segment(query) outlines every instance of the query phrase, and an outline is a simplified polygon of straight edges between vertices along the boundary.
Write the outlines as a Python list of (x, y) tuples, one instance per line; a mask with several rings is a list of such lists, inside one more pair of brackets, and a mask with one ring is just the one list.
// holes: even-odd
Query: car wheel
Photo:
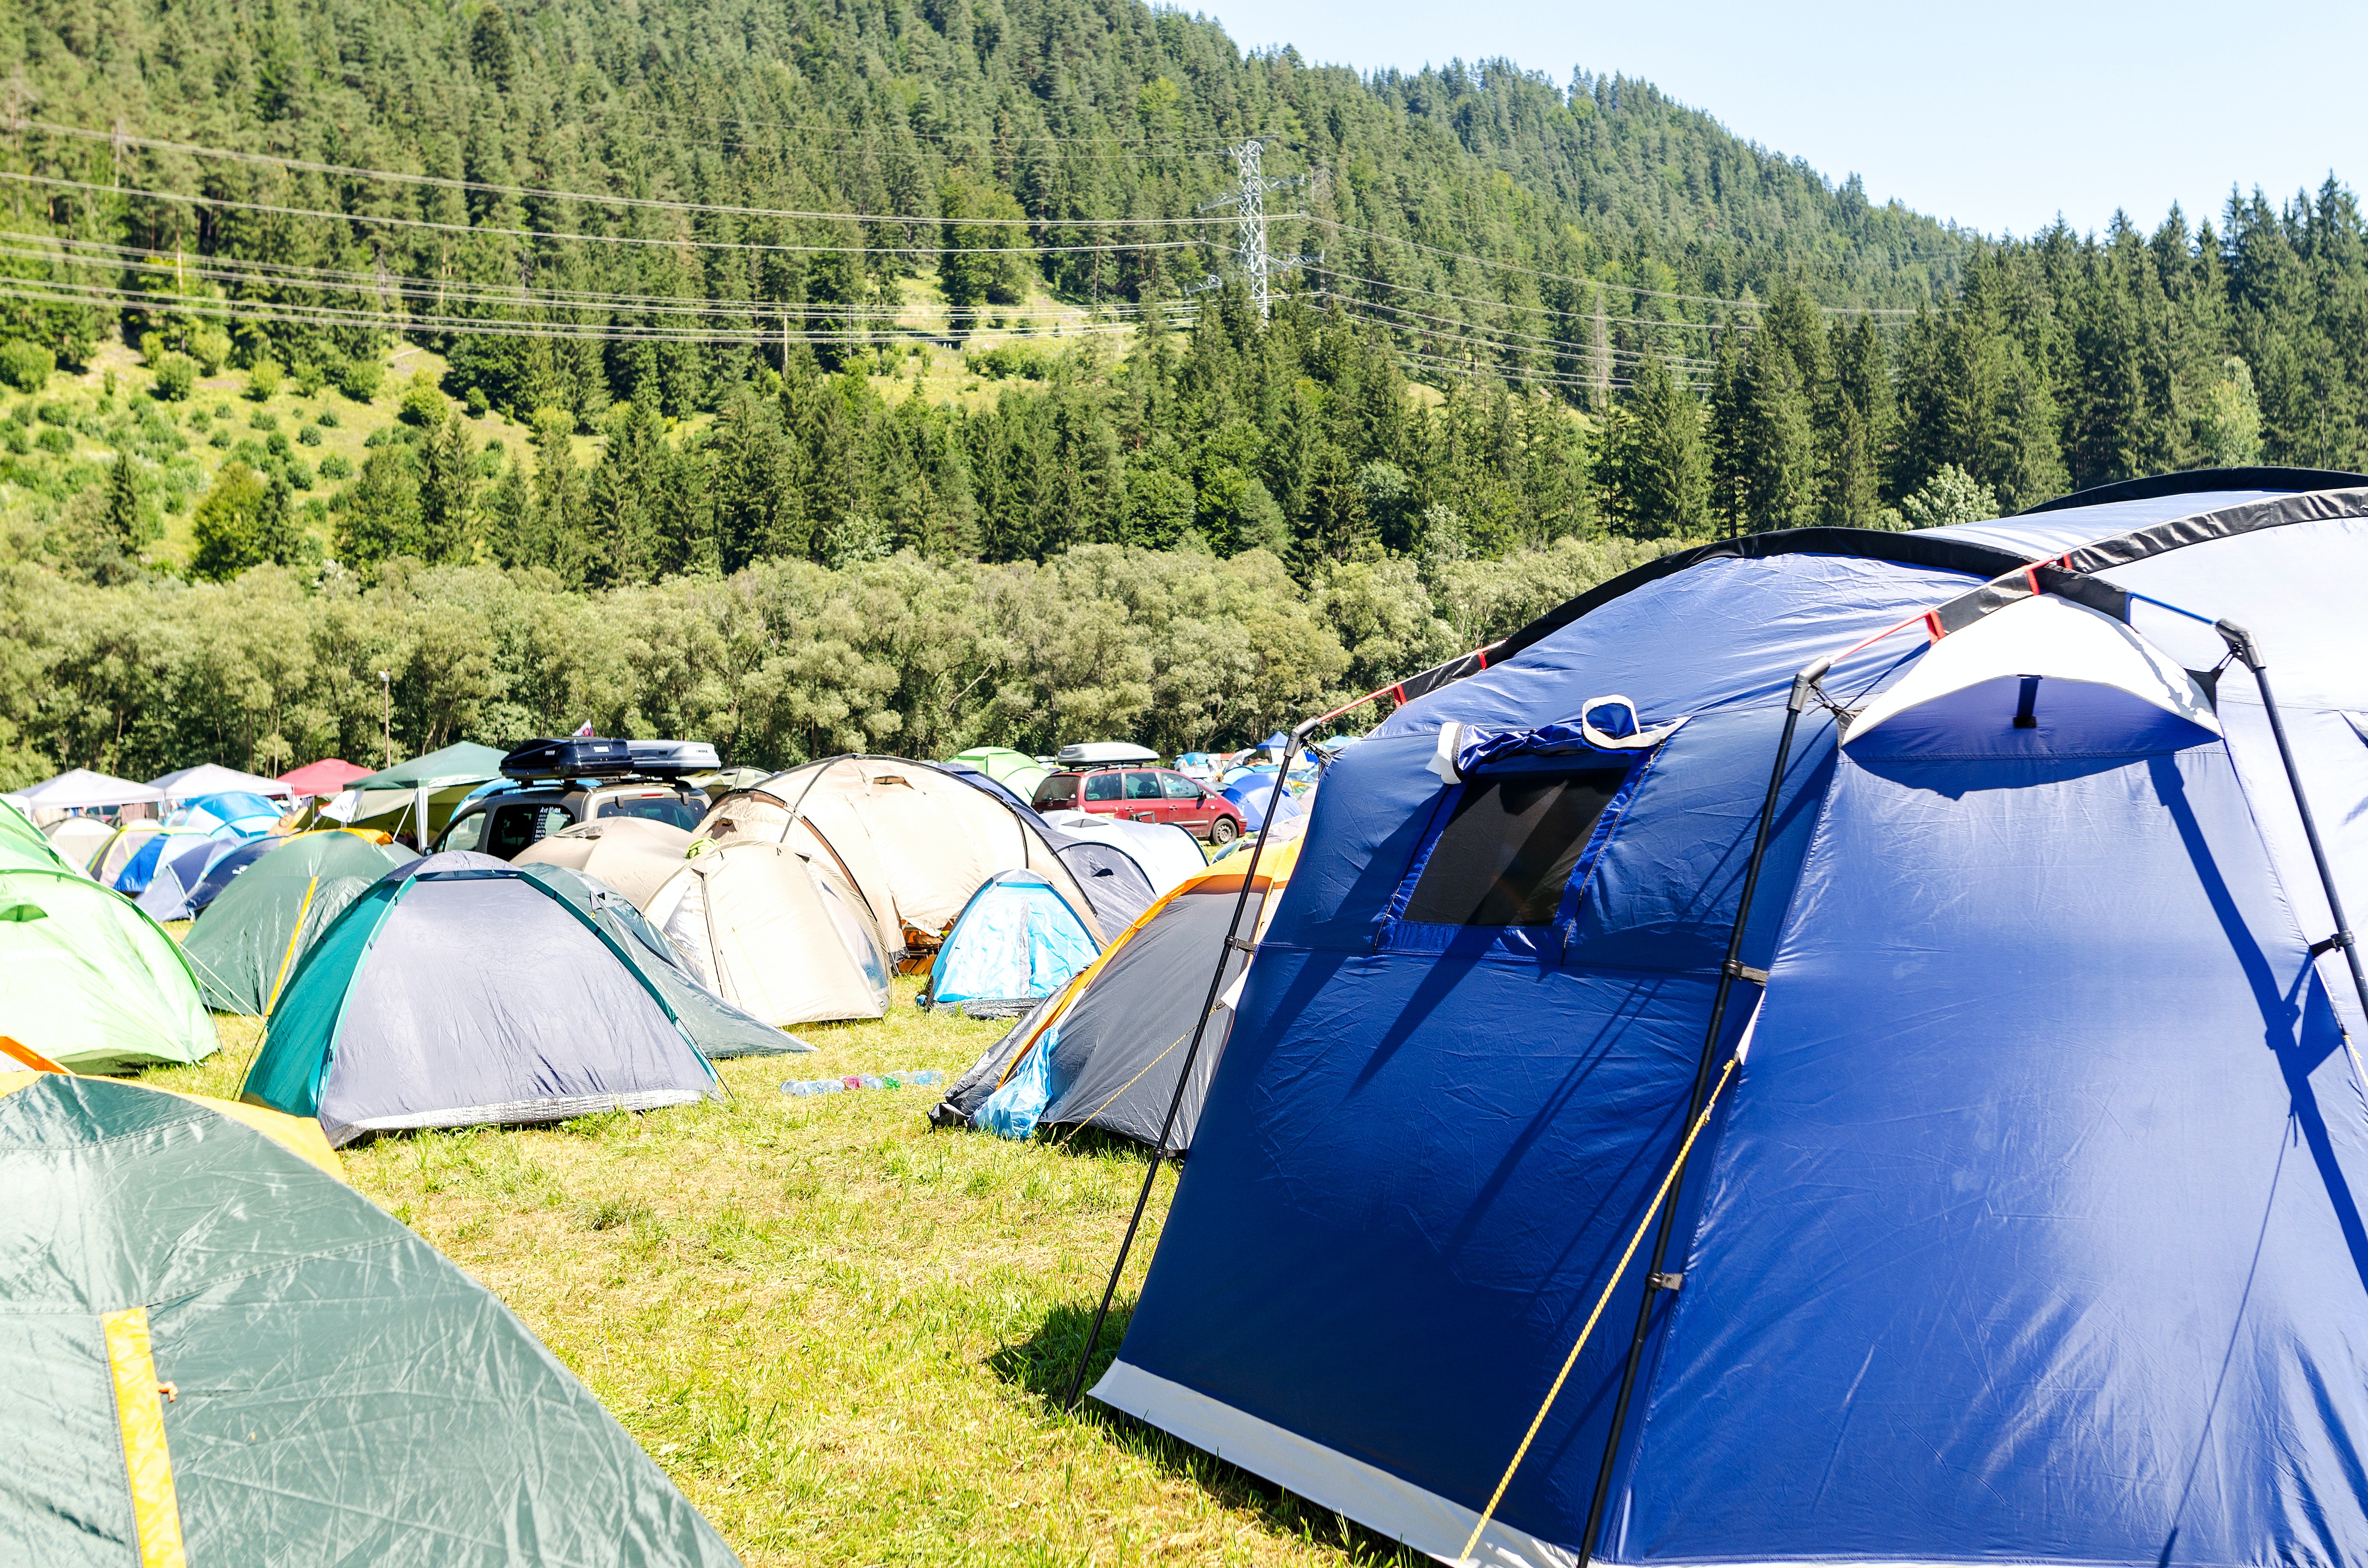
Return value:
[(1238, 828), (1232, 817), (1219, 816), (1212, 824), (1211, 829), (1211, 840), (1212, 845), (1221, 847), (1228, 844), (1237, 835)]

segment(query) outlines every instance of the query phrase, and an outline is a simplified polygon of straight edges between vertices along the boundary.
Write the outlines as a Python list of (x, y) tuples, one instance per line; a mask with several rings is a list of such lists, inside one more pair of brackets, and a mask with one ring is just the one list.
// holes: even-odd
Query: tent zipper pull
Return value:
[(1681, 1289), (1683, 1278), (1682, 1271), (1671, 1272), (1657, 1272), (1649, 1276), (1648, 1283), (1653, 1289), (1676, 1292)]

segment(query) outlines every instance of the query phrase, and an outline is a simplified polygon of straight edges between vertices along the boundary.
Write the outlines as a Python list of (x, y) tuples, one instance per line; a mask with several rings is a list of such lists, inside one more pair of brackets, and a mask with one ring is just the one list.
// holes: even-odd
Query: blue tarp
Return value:
[[(1811, 708), (1796, 735), (1741, 960), (1767, 982), (1738, 981), (1718, 1060), (1750, 1028), (1749, 1051), (1687, 1167), (1666, 1267), (1683, 1285), (1655, 1296), (1598, 1539), (1582, 1542), (1644, 1295), (1643, 1263), (1630, 1267), (1495, 1514), (1483, 1562), (1718, 1562), (2268, 1564), (2358, 1562), (2368, 1540), (2368, 1101), (2338, 1022), (2353, 1005), (2340, 958), (2309, 959), (2328, 921), (2257, 696), (2240, 666), (2218, 677), (2219, 737), (2185, 722), (2133, 721), (2126, 704), (2066, 702), (2023, 732), (1987, 687), (1841, 746), (1830, 711)], [(1793, 673), (1976, 585), (1941, 566), (1809, 553), (1705, 560), (1609, 600), (1509, 659), (1403, 707), (1328, 770), (1300, 862), (1250, 973), (1148, 1281), (1099, 1397), (1425, 1551), (1456, 1555), (1636, 1229), (1679, 1142)], [(2228, 615), (2260, 637), (2352, 909), (2368, 906), (2368, 746), (2345, 714), (2368, 711), (2368, 639), (2351, 602), (2368, 574), (2368, 517), (2289, 525), (2171, 550), (2101, 575), (2207, 619), (2131, 613), (2133, 628), (2194, 669), (2220, 658), (2208, 619)], [(1431, 769), (1442, 723), (1530, 733), (1569, 724), (1605, 693), (1626, 694), (1646, 729), (1678, 721), (1565, 891), (1569, 926), (1467, 928), (1431, 947), (1395, 937), (1419, 859), (1476, 788), (1630, 758), (1508, 744), (1453, 785)], [(2146, 502), (1982, 526), (2036, 557), (2195, 509)], [(1824, 687), (1848, 707), (1901, 677), (1931, 643), (1918, 631), (1845, 657)]]
[(933, 963), (922, 1004), (983, 1014), (1017, 1013), (1062, 987), (1097, 957), (1099, 944), (1043, 877), (1027, 871), (1003, 871), (993, 876), (975, 892), (953, 923)]

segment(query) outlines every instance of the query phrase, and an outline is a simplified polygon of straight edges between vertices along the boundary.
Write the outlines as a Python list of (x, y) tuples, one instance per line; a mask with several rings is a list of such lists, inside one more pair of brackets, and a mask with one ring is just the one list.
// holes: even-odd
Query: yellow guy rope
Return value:
[(1650, 1205), (1560, 1370), (1458, 1558), (1468, 1562), (1502, 1498), (1635, 1253), (1650, 1223), (1684, 1167), (1691, 1148), (1709, 1119), (1739, 1059), (1731, 1055)]

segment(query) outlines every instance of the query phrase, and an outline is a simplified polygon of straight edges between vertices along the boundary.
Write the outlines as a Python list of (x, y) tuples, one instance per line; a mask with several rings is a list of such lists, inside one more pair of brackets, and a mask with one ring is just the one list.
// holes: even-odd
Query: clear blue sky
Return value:
[(1574, 67), (1642, 76), (1750, 141), (1808, 162), (1833, 180), (1860, 172), (1871, 195), (1989, 233), (2028, 234), (2060, 213), (2079, 230), (2101, 227), (2118, 206), (2150, 229), (2176, 199), (2195, 217), (2218, 213), (2232, 182), (2282, 198), (2332, 173), (2356, 189), (2368, 181), (2368, 94), (2359, 84), (2368, 51), (2368, 2), (2319, 0), (2237, 6), (2180, 0), (2108, 6), (2090, 0), (2003, 0), (1988, 6), (1700, 0), (1680, 5), (1635, 0), (1516, 4), (1511, 0), (1218, 0), (1209, 10), (1244, 47), (1292, 43), (1309, 60), (1373, 69), (1505, 56), (1566, 85)]

